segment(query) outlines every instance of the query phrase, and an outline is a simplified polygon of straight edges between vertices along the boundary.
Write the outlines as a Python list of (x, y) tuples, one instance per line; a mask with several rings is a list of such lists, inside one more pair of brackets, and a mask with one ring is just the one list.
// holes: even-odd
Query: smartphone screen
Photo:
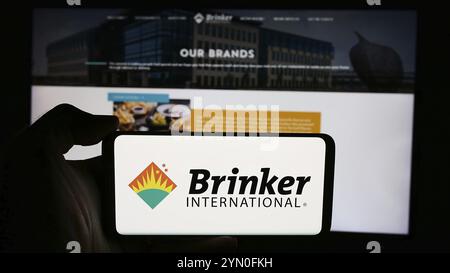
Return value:
[(316, 235), (328, 229), (331, 216), (332, 165), (334, 158), (334, 145), (330, 137), (320, 134), (313, 135), (251, 136), (176, 136), (164, 135), (120, 134), (113, 140), (115, 223), (117, 232), (122, 235)]

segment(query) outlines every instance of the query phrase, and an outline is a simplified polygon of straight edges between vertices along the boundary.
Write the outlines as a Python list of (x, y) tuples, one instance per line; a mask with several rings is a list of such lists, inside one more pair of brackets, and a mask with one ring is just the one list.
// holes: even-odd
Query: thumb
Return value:
[(29, 134), (34, 145), (41, 146), (55, 152), (63, 154), (67, 152), (73, 145), (81, 145), (85, 146), (95, 144), (101, 141), (107, 135), (117, 129), (118, 125), (118, 119), (114, 116), (93, 115), (68, 104), (62, 104), (57, 106), (45, 114), (29, 128)]

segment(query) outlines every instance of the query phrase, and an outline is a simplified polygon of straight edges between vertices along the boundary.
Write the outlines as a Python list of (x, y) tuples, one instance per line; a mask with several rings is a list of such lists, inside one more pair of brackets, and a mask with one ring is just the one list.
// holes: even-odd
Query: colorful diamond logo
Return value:
[(177, 186), (156, 164), (152, 162), (152, 163), (143, 170), (129, 185), (129, 186), (144, 202), (153, 209), (173, 191)]

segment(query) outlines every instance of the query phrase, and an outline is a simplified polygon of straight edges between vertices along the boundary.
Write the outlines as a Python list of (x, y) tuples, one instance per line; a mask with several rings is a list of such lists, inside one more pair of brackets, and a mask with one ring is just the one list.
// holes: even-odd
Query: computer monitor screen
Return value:
[[(336, 152), (333, 203), (332, 231), (399, 234), (408, 234), (409, 228), (410, 196), (416, 44), (416, 12), (412, 10), (279, 10), (257, 9), (253, 10), (213, 9), (195, 10), (173, 9), (154, 10), (138, 9), (40, 9), (33, 11), (31, 118), (32, 122), (58, 104), (69, 103), (89, 113), (115, 115), (119, 118), (119, 130), (128, 131), (171, 130), (175, 125), (194, 131), (209, 120), (203, 109), (235, 107), (233, 112), (252, 112), (263, 107), (269, 113), (277, 112), (280, 133), (326, 133), (333, 137), (336, 144)], [(74, 147), (65, 156), (69, 159), (83, 159), (101, 154), (101, 145), (89, 147)], [(245, 131), (253, 123), (249, 120), (241, 129)]]

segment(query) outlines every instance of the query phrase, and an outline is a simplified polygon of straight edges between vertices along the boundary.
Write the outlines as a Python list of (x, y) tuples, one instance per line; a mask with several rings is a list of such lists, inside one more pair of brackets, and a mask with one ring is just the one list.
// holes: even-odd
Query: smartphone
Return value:
[(218, 135), (196, 135), (192, 133), (181, 135), (172, 135), (164, 133), (125, 133), (117, 132), (103, 142), (103, 153), (107, 159), (110, 185), (113, 185), (112, 193), (113, 220), (116, 232), (121, 235), (316, 235), (330, 231), (334, 165), (334, 140), (326, 134), (287, 134), (254, 136)]

